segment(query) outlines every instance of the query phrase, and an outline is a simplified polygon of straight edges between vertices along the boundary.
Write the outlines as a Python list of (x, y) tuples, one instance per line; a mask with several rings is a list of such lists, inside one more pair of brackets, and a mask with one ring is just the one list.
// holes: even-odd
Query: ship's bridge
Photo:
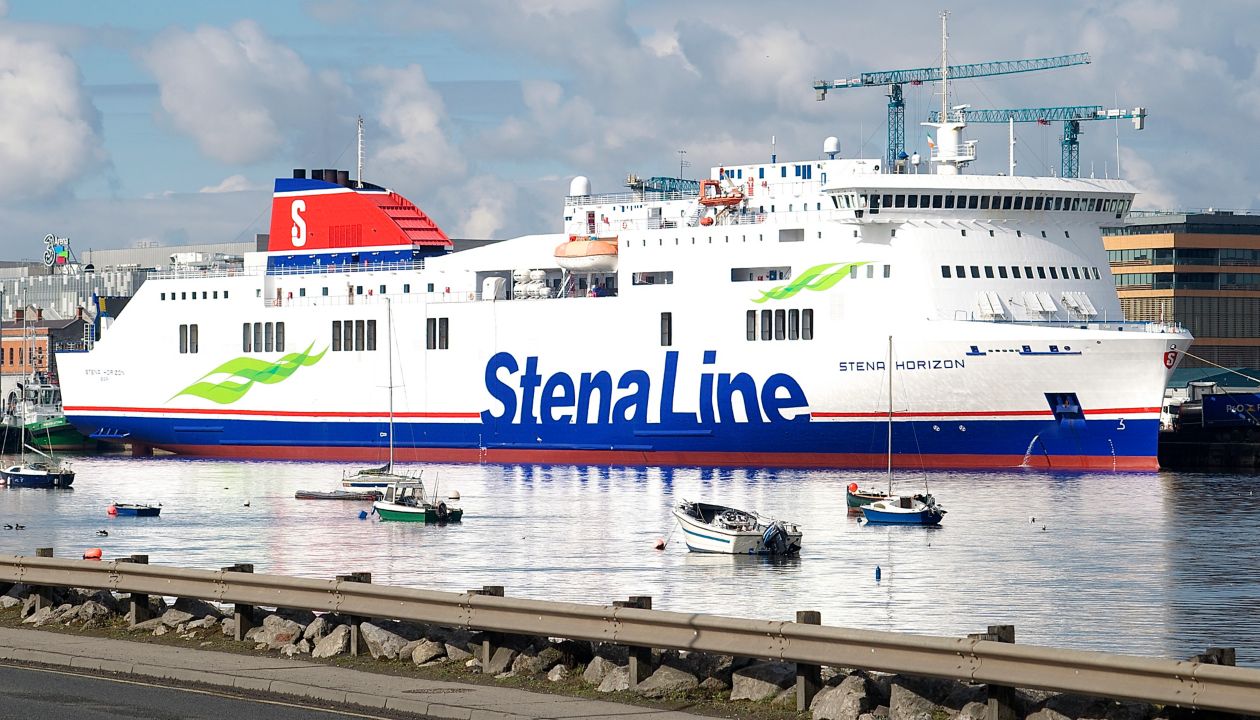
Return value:
[(887, 174), (837, 177), (823, 187), (824, 196), (829, 197), (835, 209), (852, 214), (848, 220), (865, 223), (887, 223), (936, 217), (957, 219), (960, 215), (977, 216), (987, 219), (1015, 220), (1032, 217), (1033, 213), (1083, 220), (1103, 226), (1120, 225), (1137, 191), (1124, 180), (1044, 178), (1017, 176)]

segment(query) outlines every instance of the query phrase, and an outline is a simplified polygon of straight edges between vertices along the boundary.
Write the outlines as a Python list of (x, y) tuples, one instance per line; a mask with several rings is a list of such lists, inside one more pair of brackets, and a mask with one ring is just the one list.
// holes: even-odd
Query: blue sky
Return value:
[[(939, 60), (939, 1), (919, 0), (874, 4), (835, 0), (694, 2), (583, 0), (327, 0), (209, 3), (0, 0), (0, 207), (7, 220), (0, 232), (0, 259), (35, 257), (47, 232), (70, 236), (76, 249), (245, 239), (266, 228), (271, 179), (299, 167), (354, 167), (354, 117), (367, 121), (367, 178), (405, 193), (455, 237), (501, 237), (558, 230), (562, 197), (572, 175), (588, 175), (598, 192), (618, 190), (626, 174), (675, 174), (680, 147), (701, 175), (711, 166), (766, 158), (773, 134), (780, 159), (819, 157), (823, 137), (837, 135), (844, 155), (882, 156), (885, 97), (875, 89), (844, 90), (815, 103), (811, 82), (867, 71), (933, 65)], [(1063, 1), (1038, 4), (977, 0), (951, 13), (951, 63), (1091, 52), (1089, 67), (957, 83), (955, 97), (978, 108), (1089, 104), (1148, 107), (1148, 129), (1089, 122), (1082, 139), (1081, 174), (1115, 175), (1117, 129), (1122, 173), (1143, 191), (1139, 207), (1252, 209), (1256, 204), (1254, 127), (1260, 118), (1260, 14), (1243, 0), (1214, 0), (1191, 7), (1171, 0)], [(1019, 127), (1019, 173), (1048, 174), (1058, 166), (1060, 125)], [(968, 136), (981, 141), (977, 173), (1006, 170), (1005, 127), (972, 126)], [(907, 143), (926, 150), (918, 121), (937, 103), (933, 87), (907, 87)]]

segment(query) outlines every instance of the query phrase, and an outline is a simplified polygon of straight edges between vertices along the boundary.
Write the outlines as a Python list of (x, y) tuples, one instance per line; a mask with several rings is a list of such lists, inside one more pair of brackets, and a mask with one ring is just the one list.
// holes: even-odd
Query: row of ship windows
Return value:
[(198, 324), (181, 324), (179, 327), (179, 352), (182, 354), (198, 353), (199, 343), (199, 337)]
[[(164, 301), (169, 300), (198, 300), (198, 291), (182, 291), (178, 293), (173, 292), (160, 292), (160, 299)], [(200, 299), (204, 300), (220, 298), (220, 291), (200, 291)], [(222, 299), (229, 299), (229, 290), (222, 290)]]
[(814, 336), (814, 313), (812, 309), (786, 309), (768, 310), (746, 310), (746, 341), (793, 340), (812, 340)]
[(1056, 266), (1022, 266), (1022, 275), (1020, 266), (1010, 266), (1008, 275), (1008, 266), (971, 266), (957, 265), (952, 267), (948, 265), (941, 265), (941, 274), (942, 278), (979, 278), (983, 277), (987, 279), (1001, 278), (1028, 279), (1052, 279), (1097, 280), (1101, 278), (1097, 267)]
[(1119, 198), (1004, 195), (899, 194), (883, 194), (848, 193), (833, 195), (832, 200), (837, 209), (852, 210), (866, 209), (875, 214), (881, 207), (885, 209), (945, 209), (1059, 211), (1104, 212), (1120, 214), (1126, 213), (1130, 202)]
[(285, 322), (255, 322), (242, 324), (242, 351), (246, 353), (255, 352), (283, 352), (285, 348)]
[[(347, 320), (345, 321), (332, 321), (331, 334), (331, 350), (335, 352), (360, 351), (377, 351), (377, 320)], [(449, 318), (427, 318), (426, 323), (426, 349), (449, 349)]]

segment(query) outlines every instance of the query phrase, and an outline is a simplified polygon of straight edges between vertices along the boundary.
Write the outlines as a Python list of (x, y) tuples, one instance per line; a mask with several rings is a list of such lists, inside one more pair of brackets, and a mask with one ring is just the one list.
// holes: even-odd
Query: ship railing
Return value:
[(971, 321), (1015, 325), (1100, 330), (1136, 331), (1154, 333), (1184, 332), (1185, 328), (1179, 322), (1167, 321), (1084, 319), (1059, 319), (1015, 320), (1007, 318), (968, 314), (968, 316), (960, 319)]
[(368, 262), (302, 266), (255, 267), (189, 268), (171, 268), (153, 271), (148, 274), (148, 279), (156, 280), (165, 279), (185, 279), (231, 277), (291, 276), (306, 275), (333, 275), (354, 273), (375, 272), (415, 271), (425, 269), (424, 259), (395, 262)]
[(566, 196), (565, 201), (566, 206), (579, 206), (616, 203), (635, 203), (658, 202), (681, 200), (693, 200), (699, 197), (699, 192), (631, 192), (609, 193), (575, 196)]
[(346, 294), (303, 296), (297, 295), (280, 298), (263, 298), (263, 307), (319, 307), (332, 306), (343, 307), (359, 305), (368, 306), (384, 306), (387, 301), (396, 304), (421, 304), (474, 302), (481, 299), (480, 292), (451, 290), (438, 292), (392, 293), (385, 294), (369, 293), (353, 296)]

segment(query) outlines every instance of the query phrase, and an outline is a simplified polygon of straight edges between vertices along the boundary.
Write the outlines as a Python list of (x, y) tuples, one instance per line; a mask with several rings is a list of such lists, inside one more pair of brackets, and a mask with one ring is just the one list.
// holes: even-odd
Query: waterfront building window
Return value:
[(248, 353), (252, 351), (252, 331), (249, 323), (243, 323), (242, 330), (242, 352)]
[(285, 322), (277, 322), (275, 325), (275, 352), (283, 352), (285, 349)]
[(375, 351), (377, 348), (377, 324), (376, 320), (367, 320), (367, 351)]
[(341, 336), (342, 332), (341, 327), (341, 321), (332, 321), (332, 340), (331, 347), (332, 351), (341, 351), (342, 347)]
[(814, 318), (812, 309), (802, 309), (801, 332), (801, 339), (806, 340), (812, 340), (814, 333)]
[(661, 346), (668, 347), (672, 346), (672, 312), (662, 312), (660, 315), (660, 340)]
[(753, 310), (748, 310), (746, 313), (746, 341), (755, 341), (757, 336), (757, 311)]

